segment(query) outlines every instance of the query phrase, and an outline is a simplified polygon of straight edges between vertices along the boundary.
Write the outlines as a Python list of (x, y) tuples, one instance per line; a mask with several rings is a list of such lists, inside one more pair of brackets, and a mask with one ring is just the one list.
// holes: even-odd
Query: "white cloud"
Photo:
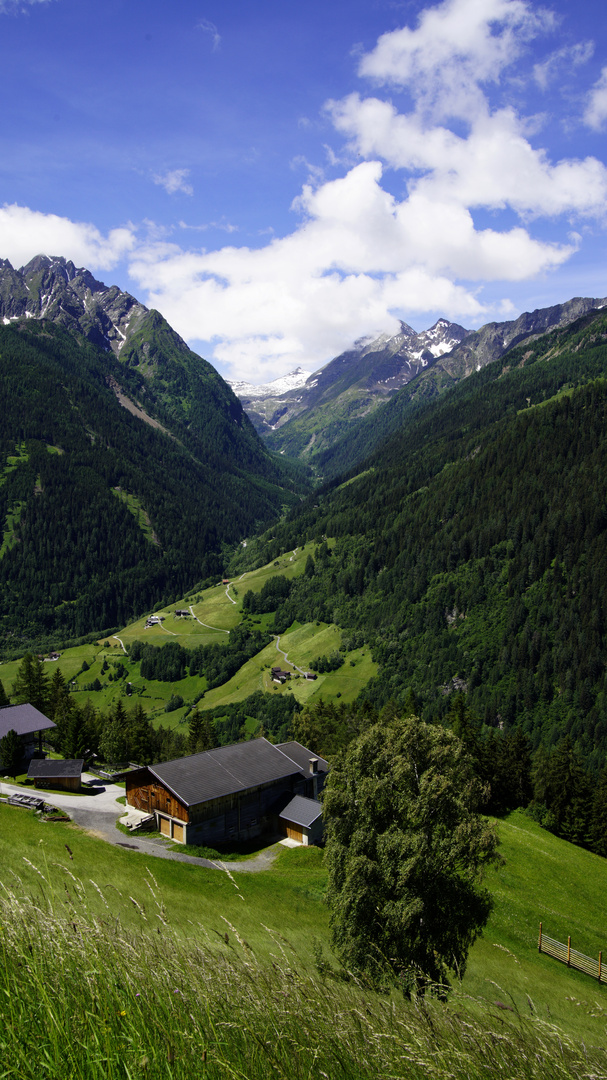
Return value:
[(130, 225), (113, 229), (105, 236), (92, 224), (75, 222), (53, 214), (46, 214), (13, 204), (0, 207), (0, 256), (8, 259), (17, 268), (26, 263), (37, 254), (60, 255), (92, 270), (107, 270), (112, 268), (135, 247), (135, 229)]
[(594, 43), (590, 41), (585, 41), (556, 50), (544, 60), (535, 64), (533, 68), (533, 75), (536, 82), (542, 90), (546, 90), (551, 83), (559, 76), (563, 69), (568, 70), (582, 65), (588, 62), (594, 53)]
[(47, 3), (51, 0), (0, 0), (0, 14), (23, 14), (27, 13), (27, 8), (33, 4), (40, 3)]
[(447, 0), (420, 13), (417, 29), (407, 27), (381, 35), (375, 48), (361, 59), (359, 73), (378, 82), (409, 88), (415, 99), (436, 116), (469, 118), (476, 108), (483, 109), (484, 100), (480, 85), (497, 81), (505, 68), (513, 64), (532, 37), (554, 25), (554, 15), (543, 9), (535, 9), (524, 0)]
[(591, 90), (588, 99), (586, 109), (584, 115), (584, 120), (587, 125), (597, 131), (602, 129), (607, 118), (607, 65), (602, 70), (600, 77)]
[(177, 223), (181, 229), (189, 231), (197, 231), (204, 232), (210, 229), (215, 229), (229, 233), (237, 232), (239, 227), (223, 220), (209, 222), (198, 225), (191, 225), (182, 220)]
[(171, 170), (164, 174), (154, 174), (153, 179), (154, 183), (163, 187), (168, 194), (173, 194), (181, 192), (189, 196), (194, 195), (194, 190), (191, 184), (187, 183), (186, 180), (190, 173), (189, 169), (184, 168), (180, 169)]
[[(422, 14), (416, 29), (407, 28), (383, 35), (374, 50), (360, 60), (361, 74), (409, 90), (411, 110), (401, 113), (390, 101), (353, 94), (326, 107), (336, 129), (348, 138), (350, 151), (365, 159), (337, 180), (324, 181), (318, 172), (293, 204), (304, 220), (293, 232), (258, 249), (229, 247), (213, 252), (159, 254), (154, 245), (140, 251), (131, 268), (134, 278), (186, 337), (213, 341), (215, 358), (251, 381), (263, 381), (297, 364), (317, 367), (358, 336), (397, 327), (397, 318), (437, 310), (462, 321), (478, 323), (487, 312), (481, 292), (484, 282), (521, 282), (557, 269), (576, 251), (581, 239), (570, 231), (571, 217), (602, 217), (607, 199), (607, 169), (597, 158), (551, 161), (546, 149), (532, 144), (533, 124), (508, 104), (493, 108), (487, 92), (524, 53), (532, 37), (553, 27), (553, 15), (520, 0), (448, 0)], [(566, 220), (566, 233), (559, 244), (534, 237), (530, 224), (539, 217)], [(384, 163), (407, 177), (406, 189), (398, 198), (385, 189), (383, 178)], [(472, 216), (479, 211), (493, 213), (492, 228), (481, 228)], [(491, 313), (512, 313), (509, 299), (497, 299)], [(586, 55), (581, 47), (572, 56), (581, 63)]]
[(607, 193), (607, 169), (595, 158), (569, 159), (552, 166), (544, 149), (534, 149), (525, 136), (526, 124), (511, 108), (480, 112), (475, 116), (466, 135), (457, 134), (445, 126), (428, 124), (418, 112), (399, 114), (392, 104), (375, 98), (362, 99), (355, 93), (340, 102), (328, 104), (337, 128), (352, 139), (355, 149), (364, 157), (379, 157), (395, 168), (408, 170), (413, 176), (409, 189), (420, 188), (436, 199), (454, 199), (467, 207), (511, 208), (521, 215), (555, 215), (571, 212), (590, 215), (603, 214)]
[(219, 49), (221, 41), (221, 37), (215, 24), (206, 19), (202, 19), (197, 23), (197, 28), (210, 35), (212, 39), (212, 45), (213, 51), (217, 51)]
[[(572, 219), (602, 219), (607, 201), (607, 168), (596, 158), (554, 160), (538, 142), (538, 125), (497, 96), (503, 81), (511, 85), (512, 65), (527, 62), (526, 77), (517, 80), (517, 93), (532, 81), (547, 84), (564, 59), (564, 50), (553, 51), (543, 67), (525, 57), (531, 38), (554, 27), (553, 15), (522, 0), (447, 0), (423, 12), (416, 27), (385, 34), (359, 64), (362, 75), (406, 91), (402, 111), (384, 97), (353, 94), (327, 105), (327, 114), (348, 145), (340, 157), (327, 147), (328, 164), (346, 171), (329, 182), (301, 156), (292, 163), (308, 168), (309, 180), (292, 206), (301, 219), (289, 235), (259, 241), (261, 247), (227, 246), (214, 251), (186, 250), (148, 222), (146, 239), (137, 238), (131, 226), (103, 237), (92, 225), (77, 224), (12, 206), (0, 211), (0, 254), (22, 263), (38, 252), (65, 254), (86, 266), (109, 267), (124, 255), (142, 300), (158, 308), (187, 340), (212, 343), (214, 361), (227, 368), (229, 376), (264, 383), (296, 366), (315, 369), (361, 336), (398, 329), (399, 320), (438, 312), (469, 325), (513, 314), (507, 285), (547, 275), (563, 264), (583, 241), (572, 229)], [(599, 128), (607, 116), (607, 67), (588, 102), (586, 122)], [(170, 193), (192, 191), (181, 168), (153, 178)], [(552, 218), (554, 243), (533, 231), (538, 218)], [(386, 168), (395, 169), (401, 182), (387, 191)], [(494, 282), (492, 308), (483, 299), (483, 284)], [(180, 229), (235, 228), (222, 221)], [(569, 55), (571, 64), (585, 61), (582, 45)]]
[(152, 245), (138, 249), (129, 271), (148, 297), (186, 338), (213, 341), (215, 360), (230, 367), (232, 375), (259, 382), (297, 365), (317, 367), (361, 335), (398, 328), (398, 315), (440, 310), (448, 317), (478, 321), (486, 310), (476, 294), (477, 283), (487, 280), (519, 280), (561, 264), (574, 248), (534, 241), (522, 227), (506, 231), (476, 230), (470, 212), (455, 202), (439, 205), (418, 192), (400, 202), (381, 187), (382, 166), (377, 162), (365, 162), (352, 169), (346, 176), (315, 189), (306, 185), (296, 205), (305, 218), (297, 230), (258, 249), (229, 247), (213, 252), (194, 253)]

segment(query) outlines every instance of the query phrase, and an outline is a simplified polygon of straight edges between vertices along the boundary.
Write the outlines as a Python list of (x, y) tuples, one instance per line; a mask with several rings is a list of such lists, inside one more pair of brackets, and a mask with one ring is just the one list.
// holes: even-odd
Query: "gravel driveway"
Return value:
[[(41, 792), (39, 796), (49, 803), (67, 812), (74, 823), (96, 836), (116, 846), (145, 853), (155, 857), (185, 862), (204, 867), (218, 869), (226, 868), (231, 872), (257, 872), (267, 869), (276, 857), (279, 849), (276, 844), (255, 857), (244, 862), (216, 862), (169, 850), (170, 839), (145, 837), (140, 834), (126, 835), (115, 827), (117, 820), (125, 814), (125, 807), (115, 800), (125, 795), (124, 788), (102, 781), (90, 773), (82, 773), (83, 782), (91, 781), (94, 786), (90, 789), (95, 794), (72, 796), (64, 792)], [(35, 789), (25, 788), (10, 784), (2, 780), (0, 784), (1, 795), (22, 794), (37, 794)]]

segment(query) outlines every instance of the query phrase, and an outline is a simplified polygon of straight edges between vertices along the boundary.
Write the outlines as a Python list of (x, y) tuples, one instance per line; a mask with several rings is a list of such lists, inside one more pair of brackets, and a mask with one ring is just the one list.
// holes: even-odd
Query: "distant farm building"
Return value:
[[(136, 770), (126, 775), (126, 799), (129, 806), (155, 816), (159, 830), (176, 841), (191, 844), (214, 846), (245, 840), (266, 833), (287, 835), (287, 826), (300, 831), (300, 843), (315, 843), (320, 835), (320, 804), (316, 801), (328, 771), (328, 763), (295, 741), (273, 745), (263, 737)], [(289, 818), (295, 796), (297, 801)]]
[(271, 676), (273, 681), (279, 683), (283, 683), (291, 679), (291, 672), (283, 670), (279, 667), (273, 667), (271, 670)]
[(52, 787), (72, 791), (79, 791), (81, 786), (81, 776), (84, 765), (84, 759), (66, 759), (62, 760), (44, 759), (33, 759), (30, 763), (28, 771), (28, 779), (33, 779), (35, 787), (47, 788)]
[(165, 616), (157, 615), (152, 615), (148, 617), (144, 627), (146, 629), (156, 625), (160, 625), (165, 620)]
[(0, 708), (0, 739), (4, 738), (10, 730), (14, 730), (20, 738), (23, 752), (23, 761), (25, 765), (36, 755), (42, 756), (42, 732), (56, 727), (55, 723), (49, 719), (31, 704), (22, 704)]

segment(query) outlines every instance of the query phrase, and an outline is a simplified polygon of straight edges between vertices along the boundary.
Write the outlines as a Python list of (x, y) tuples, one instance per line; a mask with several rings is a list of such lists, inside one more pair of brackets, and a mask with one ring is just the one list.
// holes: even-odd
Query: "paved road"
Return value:
[[(257, 872), (268, 868), (275, 858), (279, 849), (277, 845), (267, 849), (254, 858), (241, 862), (223, 862), (219, 864), (213, 861), (195, 857), (169, 850), (170, 841), (163, 838), (145, 838), (140, 834), (127, 836), (115, 827), (116, 821), (125, 814), (125, 807), (116, 801), (119, 796), (124, 797), (124, 788), (101, 781), (91, 774), (83, 773), (83, 780), (93, 780), (95, 794), (74, 796), (59, 792), (41, 792), (40, 796), (47, 802), (68, 812), (73, 822), (99, 838), (117, 846), (146, 853), (155, 857), (184, 862), (209, 868), (220, 869), (226, 868), (231, 872)], [(21, 794), (37, 794), (33, 789), (27, 789), (1, 781), (0, 790), (2, 795)]]

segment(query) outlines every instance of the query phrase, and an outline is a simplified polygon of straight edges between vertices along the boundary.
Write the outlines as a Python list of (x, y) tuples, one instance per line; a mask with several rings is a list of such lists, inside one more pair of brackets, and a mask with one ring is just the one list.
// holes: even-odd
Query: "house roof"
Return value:
[(83, 769), (84, 763), (84, 759), (66, 759), (62, 760), (44, 759), (33, 759), (30, 763), (28, 771), (28, 778), (63, 778), (80, 777)]
[(278, 816), (281, 819), (303, 827), (310, 827), (318, 818), (322, 816), (322, 809), (321, 805), (318, 801), (301, 796), (294, 796), (283, 810)]
[(306, 775), (310, 775), (310, 759), (316, 757), (318, 762), (318, 773), (326, 773), (330, 770), (328, 762), (312, 752), (301, 744), (295, 741), (290, 741), (283, 743), (277, 744), (278, 748), (295, 762)]
[[(149, 766), (149, 771), (187, 806), (234, 794), (299, 773), (309, 774), (309, 758), (314, 756), (298, 743), (292, 743), (275, 746), (262, 737)], [(284, 750), (284, 746), (301, 747), (307, 764), (305, 768)]]
[(0, 738), (5, 737), (9, 730), (14, 730), (19, 735), (25, 735), (56, 727), (55, 723), (49, 719), (31, 704), (22, 704), (0, 708)]

